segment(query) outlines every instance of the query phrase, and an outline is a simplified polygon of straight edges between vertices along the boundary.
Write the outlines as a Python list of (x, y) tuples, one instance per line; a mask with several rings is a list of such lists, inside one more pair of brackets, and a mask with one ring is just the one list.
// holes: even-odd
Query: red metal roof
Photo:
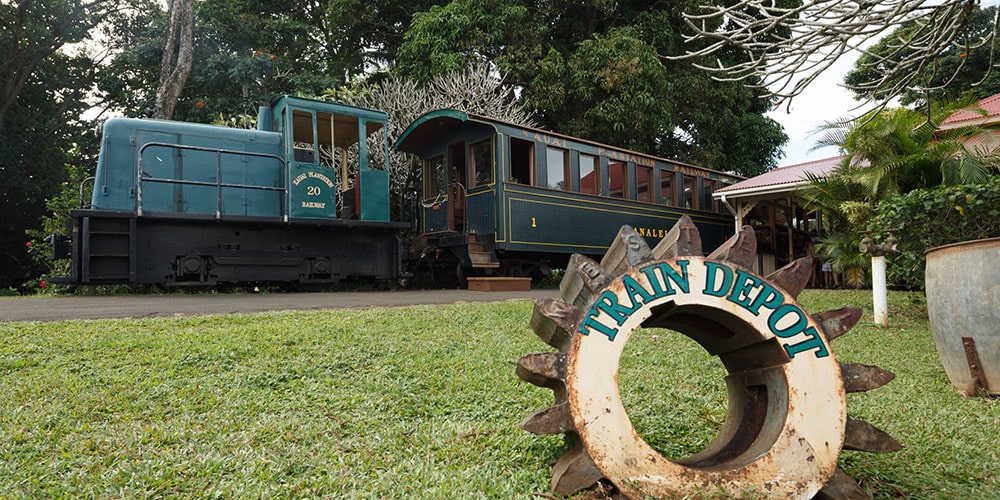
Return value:
[(807, 181), (807, 172), (820, 177), (826, 176), (839, 163), (846, 157), (842, 155), (833, 157), (780, 167), (760, 175), (717, 190), (716, 193), (723, 194), (748, 194), (756, 192), (765, 192), (789, 187)]
[(984, 114), (978, 111), (964, 110), (956, 112), (941, 122), (939, 130), (949, 129), (971, 125), (983, 125), (992, 124), (1000, 122), (1000, 94), (995, 94), (978, 102), (977, 106), (986, 112)]

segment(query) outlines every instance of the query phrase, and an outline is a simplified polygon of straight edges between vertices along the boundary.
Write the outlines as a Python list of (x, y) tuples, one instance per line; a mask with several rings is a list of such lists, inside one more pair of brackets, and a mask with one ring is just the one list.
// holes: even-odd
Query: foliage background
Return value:
[[(904, 105), (916, 104), (922, 106), (931, 101), (954, 100), (971, 91), (983, 97), (1000, 92), (1000, 72), (990, 70), (994, 49), (989, 44), (970, 50), (959, 44), (953, 44), (935, 60), (932, 71), (920, 76), (919, 80), (923, 87), (945, 87), (931, 91), (923, 91), (917, 86), (912, 86), (900, 96), (900, 103)], [(879, 80), (879, 66), (876, 62), (889, 56), (892, 51), (890, 47), (894, 40), (905, 39), (918, 27), (911, 22), (903, 24), (860, 56), (851, 71), (845, 76), (844, 83), (860, 99), (888, 100), (892, 97), (877, 89), (859, 88), (863, 83)], [(989, 34), (993, 28), (997, 6), (973, 9), (967, 34), (972, 41)], [(899, 59), (911, 56), (917, 51), (909, 54), (905, 53), (898, 54)]]
[(994, 176), (987, 183), (955, 186), (942, 186), (930, 189), (920, 189), (886, 199), (877, 205), (874, 216), (867, 225), (873, 236), (883, 236), (894, 230), (901, 251), (897, 254), (887, 253), (887, 280), (894, 286), (910, 289), (923, 289), (926, 260), (925, 252), (934, 247), (971, 240), (1000, 237), (1000, 176)]

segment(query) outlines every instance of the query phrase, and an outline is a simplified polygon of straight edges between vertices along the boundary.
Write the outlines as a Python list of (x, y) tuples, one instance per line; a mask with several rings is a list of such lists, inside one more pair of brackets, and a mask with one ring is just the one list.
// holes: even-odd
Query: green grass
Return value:
[[(562, 436), (535, 436), (517, 428), (525, 416), (552, 403), (551, 391), (524, 383), (513, 374), (516, 361), (522, 354), (549, 350), (528, 328), (531, 302), (515, 302), (321, 312), (42, 323), (0, 323), (0, 497), (134, 497), (527, 498), (547, 491), (551, 465), (566, 450)], [(890, 328), (870, 326), (870, 309), (860, 325), (833, 344), (839, 360), (877, 364), (898, 374), (896, 380), (875, 392), (848, 395), (849, 413), (870, 421), (897, 437), (905, 448), (895, 454), (842, 453), (841, 465), (877, 497), (950, 498), (999, 498), (1000, 402), (996, 399), (963, 397), (951, 389), (935, 352), (921, 295), (894, 292), (890, 297)], [(633, 336), (622, 369), (622, 388), (630, 413), (643, 437), (674, 459), (694, 452), (713, 439), (726, 413), (721, 364), (688, 340), (669, 332)], [(800, 300), (810, 313), (845, 305), (870, 305), (870, 292), (806, 291)]]

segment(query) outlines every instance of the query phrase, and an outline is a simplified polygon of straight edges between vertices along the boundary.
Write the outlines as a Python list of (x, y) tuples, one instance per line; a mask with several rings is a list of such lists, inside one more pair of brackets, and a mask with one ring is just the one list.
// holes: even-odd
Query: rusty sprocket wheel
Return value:
[[(709, 495), (798, 498), (864, 498), (867, 493), (836, 465), (842, 448), (883, 453), (901, 448), (894, 438), (869, 423), (846, 416), (846, 393), (871, 390), (892, 381), (893, 374), (875, 366), (837, 363), (828, 342), (852, 328), (860, 318), (860, 308), (840, 308), (810, 316), (794, 301), (808, 281), (812, 264), (808, 258), (795, 261), (764, 279), (748, 270), (757, 256), (753, 229), (747, 226), (707, 257), (703, 257), (700, 235), (691, 220), (684, 216), (652, 250), (631, 227), (624, 225), (600, 263), (575, 254), (560, 285), (560, 298), (538, 300), (530, 323), (536, 335), (559, 351), (524, 355), (516, 372), (521, 379), (554, 390), (555, 404), (528, 417), (521, 427), (536, 434), (565, 433), (574, 444), (554, 465), (551, 487), (555, 494), (567, 495), (608, 482), (626, 497), (685, 497)], [(639, 327), (666, 328), (685, 334), (721, 360), (727, 371), (728, 416), (717, 438), (703, 451), (682, 460), (667, 460), (643, 440), (633, 428), (618, 391), (618, 364), (631, 333)]]

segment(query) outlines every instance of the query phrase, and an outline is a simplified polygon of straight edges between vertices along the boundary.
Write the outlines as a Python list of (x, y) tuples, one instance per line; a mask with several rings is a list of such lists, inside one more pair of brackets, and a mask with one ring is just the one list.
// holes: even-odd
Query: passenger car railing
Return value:
[(79, 186), (79, 190), (78, 207), (82, 209), (86, 209), (91, 207), (92, 202), (88, 202), (85, 206), (84, 201), (84, 193), (87, 183), (96, 183), (96, 176), (91, 176), (82, 180)]

